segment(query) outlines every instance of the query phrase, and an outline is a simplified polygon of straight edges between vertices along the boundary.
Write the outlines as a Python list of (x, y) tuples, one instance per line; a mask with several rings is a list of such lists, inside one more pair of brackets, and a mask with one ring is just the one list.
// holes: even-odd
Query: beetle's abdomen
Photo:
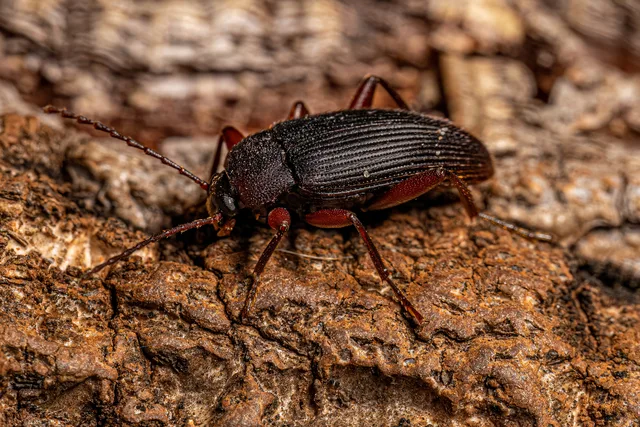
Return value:
[(378, 193), (411, 176), (426, 170), (444, 168), (453, 172), (468, 183), (480, 182), (490, 177), (493, 172), (491, 159), (484, 145), (471, 135), (445, 120), (429, 117), (418, 113), (398, 110), (349, 110), (282, 122), (274, 126), (272, 131), (287, 153), (288, 162), (294, 173), (300, 193), (315, 199), (329, 199), (368, 193)]

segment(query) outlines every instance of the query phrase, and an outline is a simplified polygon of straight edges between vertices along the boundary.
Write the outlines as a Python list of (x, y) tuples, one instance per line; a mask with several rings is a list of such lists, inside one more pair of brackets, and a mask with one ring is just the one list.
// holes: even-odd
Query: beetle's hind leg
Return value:
[(476, 207), (470, 190), (466, 184), (456, 175), (452, 172), (444, 170), (444, 172), (448, 180), (457, 188), (462, 202), (471, 220), (477, 216), (482, 219), (528, 239), (543, 241), (552, 241), (552, 236), (548, 234), (530, 230), (510, 223), (482, 212), (478, 212)]
[(385, 193), (372, 200), (370, 204), (363, 210), (377, 210), (390, 208), (409, 201), (422, 195), (441, 184), (447, 179), (455, 186), (459, 193), (461, 201), (468, 215), (472, 219), (479, 216), (482, 219), (526, 238), (543, 241), (551, 241), (552, 237), (548, 234), (532, 231), (515, 225), (481, 212), (479, 213), (474, 202), (472, 194), (467, 185), (453, 172), (443, 169), (437, 169), (423, 172), (397, 184)]
[(409, 110), (407, 103), (402, 98), (391, 86), (386, 80), (374, 75), (368, 75), (362, 80), (351, 101), (348, 109), (364, 109), (371, 108), (376, 88), (378, 85), (382, 86), (395, 102), (400, 109)]
[(340, 228), (352, 225), (356, 227), (365, 244), (376, 269), (381, 279), (389, 284), (403, 307), (416, 321), (420, 325), (423, 321), (423, 317), (418, 310), (414, 307), (399, 287), (391, 280), (390, 275), (381, 258), (378, 251), (363, 225), (354, 213), (348, 210), (336, 209), (323, 209), (305, 216), (305, 220), (312, 225), (323, 228)]
[(246, 318), (254, 303), (256, 296), (259, 279), (267, 263), (284, 235), (289, 229), (291, 222), (291, 218), (289, 212), (283, 208), (276, 208), (269, 212), (267, 221), (270, 227), (277, 232), (272, 238), (262, 253), (253, 271), (252, 275), (248, 278), (249, 284), (249, 289), (241, 314), (242, 319)]

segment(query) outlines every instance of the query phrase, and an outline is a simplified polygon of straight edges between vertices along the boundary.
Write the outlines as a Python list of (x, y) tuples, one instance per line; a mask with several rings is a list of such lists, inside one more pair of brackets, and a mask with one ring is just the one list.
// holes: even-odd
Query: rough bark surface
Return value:
[[(558, 2), (535, 0), (486, 0), (304, 1), (260, 0), (201, 2), (160, 1), (152, 7), (145, 1), (112, 1), (107, 4), (70, 0), (37, 2), (17, 0), (0, 3), (0, 113), (37, 114), (37, 106), (54, 103), (100, 119), (155, 147), (168, 136), (208, 135), (210, 139), (223, 125), (232, 124), (249, 133), (283, 118), (294, 100), (304, 99), (315, 112), (344, 107), (362, 75), (372, 73), (384, 76), (419, 110), (446, 113), (486, 142), (495, 156), (505, 157), (494, 190), (506, 196), (508, 205), (489, 205), (502, 215), (552, 231), (581, 258), (586, 269), (609, 282), (637, 288), (640, 278), (640, 182), (638, 160), (640, 121), (640, 49), (640, 7), (631, 0), (577, 0)], [(125, 194), (114, 176), (100, 201), (136, 227), (157, 231), (167, 219), (139, 205), (136, 213), (120, 206), (133, 203)], [(165, 209), (179, 210), (178, 204), (168, 203)], [(60, 123), (47, 118), (47, 123), (59, 127)], [(604, 158), (604, 167), (593, 159)]]
[[(146, 2), (41, 2), (41, 10), (28, 1), (0, 2), (0, 325), (0, 425), (181, 425), (598, 426), (635, 426), (640, 418), (640, 136), (640, 82), (634, 73), (640, 63), (640, 11), (633, 1), (540, 2), (529, 0), (298, 2), (254, 0), (207, 3), (161, 1), (150, 10)], [(474, 192), (480, 204), (496, 215), (556, 234), (556, 245), (532, 243), (481, 223), (469, 225), (461, 206), (445, 192), (363, 219), (395, 278), (427, 320), (418, 328), (406, 318), (389, 289), (383, 288), (355, 230), (320, 230), (297, 224), (267, 267), (253, 312), (243, 323), (237, 318), (247, 291), (243, 282), (272, 233), (247, 217), (227, 239), (203, 229), (148, 248), (96, 277), (82, 278), (83, 271), (160, 229), (200, 215), (201, 190), (183, 177), (118, 142), (65, 129), (59, 119), (37, 116), (37, 105), (53, 102), (102, 119), (141, 139), (202, 176), (207, 174), (220, 125), (233, 124), (248, 132), (282, 118), (293, 100), (303, 98), (314, 112), (343, 107), (360, 77), (368, 72), (384, 75), (420, 110), (438, 109), (483, 139), (496, 159), (497, 176)]]
[[(0, 122), (3, 155), (0, 200), (2, 249), (0, 281), (1, 326), (2, 422), (11, 426), (47, 419), (63, 424), (135, 424), (298, 425), (411, 425), (498, 424), (564, 425), (598, 422), (623, 426), (640, 416), (639, 314), (637, 295), (614, 293), (576, 274), (561, 248), (532, 243), (480, 224), (469, 227), (460, 205), (429, 207), (423, 201), (367, 221), (386, 261), (394, 268), (394, 276), (427, 320), (419, 327), (411, 326), (388, 290), (382, 288), (357, 233), (296, 228), (282, 249), (319, 257), (311, 259), (279, 252), (268, 266), (251, 316), (243, 324), (237, 319), (246, 291), (242, 280), (271, 234), (267, 229), (246, 225), (234, 237), (198, 243), (197, 236), (146, 250), (101, 277), (82, 278), (82, 270), (140, 240), (144, 233), (132, 231), (119, 220), (106, 220), (77, 205), (74, 183), (64, 182), (60, 172), (87, 138), (77, 134), (62, 134), (40, 125), (36, 119), (6, 114)], [(170, 198), (182, 190), (163, 180), (148, 185)], [(120, 165), (113, 155), (103, 157), (115, 171)], [(152, 166), (153, 159), (135, 159)]]

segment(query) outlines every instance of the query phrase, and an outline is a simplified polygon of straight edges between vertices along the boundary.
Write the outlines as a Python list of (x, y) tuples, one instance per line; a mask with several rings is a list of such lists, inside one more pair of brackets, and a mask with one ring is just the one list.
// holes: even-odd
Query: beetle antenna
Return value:
[(123, 135), (116, 130), (103, 124), (102, 122), (92, 120), (84, 116), (76, 114), (64, 108), (59, 108), (49, 105), (43, 108), (44, 112), (50, 114), (58, 114), (64, 118), (74, 119), (80, 124), (92, 125), (97, 130), (108, 133), (112, 137), (124, 141), (130, 146), (141, 150), (146, 154), (160, 160), (164, 164), (176, 169), (180, 174), (185, 176), (198, 184), (203, 190), (208, 191), (209, 187), (208, 183), (183, 167), (152, 149), (127, 136)]
[(132, 254), (138, 250), (150, 244), (188, 230), (201, 227), (205, 225), (212, 224), (217, 228), (222, 220), (222, 214), (218, 214), (211, 217), (196, 220), (192, 222), (180, 225), (171, 229), (166, 230), (138, 243), (134, 246), (96, 266), (87, 272), (83, 277), (89, 276), (98, 272), (104, 268), (130, 256)]

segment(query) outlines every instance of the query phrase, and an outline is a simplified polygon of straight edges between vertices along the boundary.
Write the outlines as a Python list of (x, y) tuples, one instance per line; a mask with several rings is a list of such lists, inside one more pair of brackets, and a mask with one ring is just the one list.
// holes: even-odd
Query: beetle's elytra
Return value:
[(228, 155), (226, 173), (232, 188), (238, 189), (236, 196), (240, 205), (254, 210), (272, 206), (275, 201), (303, 214), (329, 207), (347, 209), (366, 207), (369, 201), (401, 182), (428, 170), (446, 168), (468, 183), (480, 182), (490, 177), (493, 171), (490, 156), (483, 144), (467, 133), (443, 121), (413, 112), (400, 110), (368, 110), (363, 109), (334, 112), (281, 122), (270, 129), (249, 136)]
[[(526, 237), (541, 240), (551, 240), (549, 235), (529, 231), (477, 211), (467, 185), (484, 181), (493, 175), (493, 166), (489, 153), (480, 141), (447, 120), (431, 117), (409, 110), (407, 105), (385, 80), (370, 75), (362, 81), (347, 110), (311, 116), (303, 102), (296, 102), (291, 109), (288, 119), (268, 129), (246, 137), (230, 126), (223, 130), (212, 168), (212, 176), (209, 182), (199, 178), (179, 165), (136, 141), (101, 123), (49, 105), (43, 111), (75, 119), (82, 124), (89, 124), (160, 160), (206, 189), (208, 217), (167, 230), (140, 243), (90, 270), (89, 275), (128, 256), (148, 244), (187, 230), (211, 224), (223, 235), (230, 233), (235, 223), (234, 217), (240, 209), (248, 209), (265, 218), (275, 234), (260, 257), (250, 278), (251, 284), (241, 315), (246, 317), (256, 296), (258, 280), (268, 261), (291, 224), (290, 211), (294, 211), (309, 224), (325, 228), (356, 227), (365, 244), (380, 277), (389, 284), (405, 310), (420, 324), (424, 318), (391, 279), (375, 246), (354, 211), (386, 209), (409, 201), (444, 183), (455, 185), (470, 219), (477, 216)], [(377, 85), (382, 86), (399, 106), (397, 110), (370, 109)], [(217, 173), (223, 142), (229, 148), (224, 171)]]

